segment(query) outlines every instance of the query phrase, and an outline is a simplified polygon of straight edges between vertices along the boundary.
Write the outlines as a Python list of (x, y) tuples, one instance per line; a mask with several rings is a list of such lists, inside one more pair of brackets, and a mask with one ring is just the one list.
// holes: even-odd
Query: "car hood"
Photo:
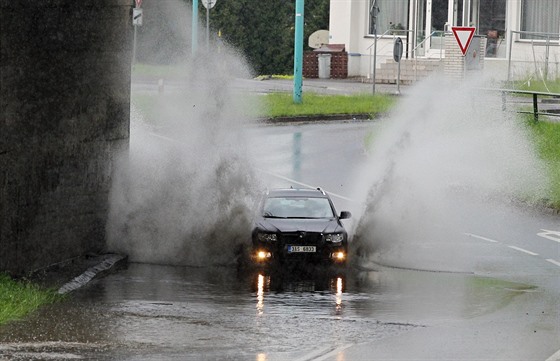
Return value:
[(303, 231), (307, 232), (328, 233), (343, 232), (344, 230), (342, 226), (338, 223), (336, 219), (294, 219), (272, 218), (261, 218), (256, 223), (256, 227), (262, 231), (271, 232), (280, 232), (285, 233)]

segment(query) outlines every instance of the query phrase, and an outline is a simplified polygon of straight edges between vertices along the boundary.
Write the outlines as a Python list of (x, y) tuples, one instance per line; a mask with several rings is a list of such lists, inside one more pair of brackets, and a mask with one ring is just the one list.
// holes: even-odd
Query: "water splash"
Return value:
[[(121, 158), (110, 195), (111, 209), (107, 226), (108, 246), (111, 251), (127, 253), (132, 261), (156, 263), (200, 265), (230, 263), (234, 261), (236, 250), (250, 241), (249, 210), (258, 184), (244, 146), (245, 142), (241, 126), (250, 120), (247, 104), (240, 102), (241, 98), (230, 85), (234, 79), (251, 77), (250, 69), (239, 54), (222, 43), (218, 55), (215, 48), (200, 48), (198, 54), (187, 62), (178, 76), (178, 85), (162, 94), (137, 99), (152, 102), (150, 118), (139, 109), (142, 104), (132, 104), (130, 148)], [(185, 11), (178, 1), (165, 4), (178, 3), (176, 11)]]
[(357, 254), (364, 256), (390, 257), (396, 260), (405, 253), (415, 252), (424, 242), (453, 242), (454, 234), (461, 230), (473, 215), (473, 206), (479, 210), (494, 203), (502, 203), (520, 199), (531, 200), (543, 195), (547, 186), (542, 165), (536, 158), (524, 124), (515, 114), (502, 112), (500, 94), (483, 90), (479, 81), (452, 83), (443, 79), (433, 78), (420, 84), (401, 100), (394, 112), (382, 122), (381, 130), (376, 134), (370, 160), (362, 178), (367, 190), (361, 197), (368, 200), (356, 230), (354, 245)]

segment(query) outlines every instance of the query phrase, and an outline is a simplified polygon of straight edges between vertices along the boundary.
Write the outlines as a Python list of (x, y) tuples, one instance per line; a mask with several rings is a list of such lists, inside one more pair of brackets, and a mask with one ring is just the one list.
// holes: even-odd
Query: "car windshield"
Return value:
[(329, 201), (327, 198), (315, 198), (293, 197), (275, 197), (271, 198), (266, 198), (263, 209), (263, 216), (270, 218), (333, 218), (334, 214)]

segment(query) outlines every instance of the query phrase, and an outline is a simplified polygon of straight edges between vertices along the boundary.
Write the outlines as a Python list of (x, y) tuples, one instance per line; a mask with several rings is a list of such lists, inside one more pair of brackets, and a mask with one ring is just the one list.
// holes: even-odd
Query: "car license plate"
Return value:
[(316, 251), (316, 246), (299, 246), (289, 245), (288, 248), (288, 253), (315, 253)]

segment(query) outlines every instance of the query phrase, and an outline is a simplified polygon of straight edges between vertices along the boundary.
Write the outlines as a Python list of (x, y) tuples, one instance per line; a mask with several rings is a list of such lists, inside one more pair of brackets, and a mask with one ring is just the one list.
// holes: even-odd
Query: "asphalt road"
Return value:
[[(479, 201), (466, 190), (449, 196), (473, 201), (463, 203), (468, 219), (458, 228), (442, 219), (439, 224), (426, 224), (425, 228), (438, 230), (431, 239), (400, 245), (367, 262), (356, 263), (345, 272), (318, 271), (310, 273), (288, 274), (253, 271), (238, 272), (234, 267), (207, 267), (171, 266), (133, 263), (128, 269), (99, 280), (72, 294), (68, 300), (45, 308), (25, 319), (0, 328), (0, 359), (13, 360), (88, 359), (111, 360), (396, 360), (528, 360), (551, 361), (560, 358), (560, 228), (557, 216), (497, 199)], [(257, 126), (248, 129), (248, 150), (263, 184), (270, 186), (320, 186), (330, 192), (339, 211), (349, 209), (357, 215), (346, 224), (353, 230), (365, 201), (355, 198), (353, 187), (363, 167), (371, 166), (363, 139), (378, 124), (351, 122), (301, 125)]]

